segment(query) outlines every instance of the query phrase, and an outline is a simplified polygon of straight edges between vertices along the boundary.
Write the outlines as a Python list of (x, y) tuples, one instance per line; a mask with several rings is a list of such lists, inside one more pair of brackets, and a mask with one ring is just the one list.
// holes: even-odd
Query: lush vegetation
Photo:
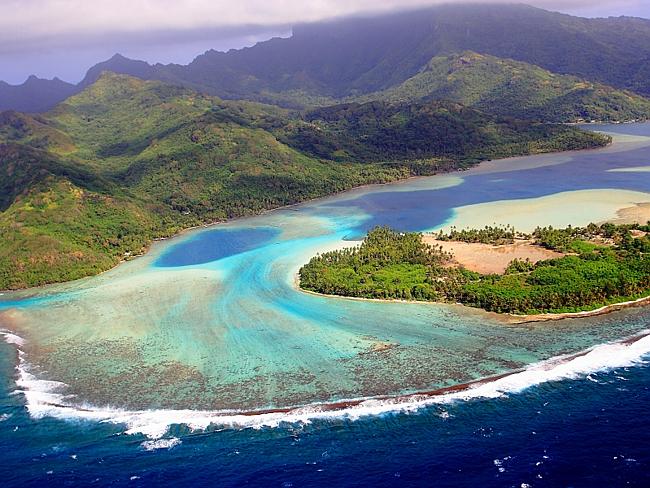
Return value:
[(466, 167), (485, 157), (600, 146), (609, 139), (564, 126), (548, 126), (513, 120), (503, 121), (456, 105), (426, 104), (407, 105), (373, 104), (326, 109), (316, 117), (249, 102), (227, 102), (182, 88), (107, 73), (95, 83), (46, 114), (37, 117), (8, 111), (0, 116), (0, 289), (27, 287), (95, 274), (141, 252), (156, 237), (166, 236), (189, 226), (242, 216), (371, 183), (382, 183), (410, 176)]
[(426, 160), (432, 158), (451, 158), (471, 164), (481, 160), (501, 158), (523, 153), (528, 154), (564, 150), (574, 147), (584, 147), (595, 136), (568, 129), (564, 126), (523, 122), (508, 118), (496, 118), (458, 104), (446, 102), (423, 102), (403, 103), (370, 102), (338, 105), (310, 111), (302, 116), (303, 123), (293, 124), (282, 132), (281, 140), (294, 147), (313, 156), (340, 161), (383, 161)]
[[(514, 260), (504, 274), (484, 276), (462, 269), (448, 266), (449, 256), (440, 250), (424, 244), (417, 233), (399, 233), (386, 228), (372, 229), (359, 247), (329, 252), (315, 257), (300, 270), (300, 284), (305, 289), (321, 293), (368, 298), (412, 299), (459, 302), (491, 311), (528, 314), (547, 312), (566, 312), (593, 309), (604, 305), (650, 295), (650, 239), (646, 233), (650, 226), (591, 226), (583, 229), (537, 230), (538, 237), (558, 233), (572, 236), (568, 248), (577, 252), (557, 259), (542, 261), (534, 265), (528, 261)], [(585, 245), (591, 243), (583, 237), (606, 236), (612, 240), (606, 244)]]
[(441, 241), (449, 241), (498, 245), (509, 244), (513, 242), (516, 237), (526, 237), (525, 235), (516, 232), (513, 226), (486, 226), (481, 229), (463, 229), (459, 230), (453, 226), (448, 232), (441, 231), (436, 234), (436, 238)]
[(367, 298), (384, 298), (430, 300), (443, 300), (454, 276), (461, 284), (474, 274), (465, 271), (448, 269), (444, 265), (451, 260), (451, 256), (440, 249), (424, 244), (419, 233), (399, 233), (385, 227), (378, 227), (369, 232), (367, 236), (359, 247), (327, 252), (314, 258), (300, 270), (300, 283), (302, 288), (322, 293)]
[(574, 252), (578, 253), (595, 250), (613, 244), (617, 244), (632, 251), (634, 245), (643, 245), (648, 241), (644, 239), (633, 239), (633, 232), (647, 233), (650, 229), (648, 225), (643, 226), (634, 224), (626, 225), (617, 225), (606, 223), (601, 225), (591, 224), (586, 227), (570, 227), (563, 229), (556, 229), (552, 227), (536, 228), (532, 236), (537, 244), (548, 249), (563, 252)]
[(19, 200), (0, 215), (0, 228), (2, 235), (0, 242), (0, 282), (3, 288), (19, 288), (47, 283), (71, 280), (98, 273), (113, 266), (122, 259), (143, 251), (153, 237), (162, 235), (165, 224), (164, 219), (153, 210), (135, 202), (85, 190), (74, 185), (68, 180), (51, 176), (47, 176), (23, 194)]
[(650, 116), (650, 100), (631, 92), (619, 90), (573, 76), (556, 74), (530, 64), (469, 52), (465, 53), (434, 57), (421, 71), (401, 84), (384, 91), (367, 95), (363, 98), (400, 102), (425, 99), (448, 100), (494, 114), (550, 122), (647, 120)]

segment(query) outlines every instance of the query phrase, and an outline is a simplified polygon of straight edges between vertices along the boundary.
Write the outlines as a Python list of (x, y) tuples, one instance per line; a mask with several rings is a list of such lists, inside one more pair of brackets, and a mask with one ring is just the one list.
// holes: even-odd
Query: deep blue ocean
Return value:
[(545, 486), (589, 487), (650, 486), (650, 368), (647, 364), (591, 375), (586, 378), (547, 383), (504, 398), (466, 401), (424, 408), (413, 413), (387, 414), (353, 421), (341, 419), (273, 428), (232, 430), (193, 433), (183, 426), (171, 429), (181, 442), (170, 448), (147, 450), (144, 435), (121, 435), (121, 427), (87, 422), (30, 419), (21, 402), (21, 396), (11, 395), (14, 352), (8, 345), (0, 344), (1, 371), (0, 412), (1, 486), (244, 486), (275, 487), (336, 486), (540, 487)]

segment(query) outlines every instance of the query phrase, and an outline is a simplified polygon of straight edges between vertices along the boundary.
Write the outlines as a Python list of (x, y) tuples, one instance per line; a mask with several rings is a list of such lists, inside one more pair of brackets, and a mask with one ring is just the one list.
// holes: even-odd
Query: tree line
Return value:
[[(610, 224), (599, 226), (593, 224), (587, 227), (559, 229), (539, 228), (533, 234), (540, 245), (557, 250), (569, 250), (572, 254), (534, 264), (525, 260), (514, 260), (503, 275), (483, 275), (450, 265), (453, 257), (440, 248), (423, 243), (421, 233), (401, 233), (385, 227), (373, 228), (359, 246), (330, 252), (314, 257), (299, 273), (302, 288), (320, 293), (369, 298), (420, 300), (458, 302), (496, 312), (530, 314), (534, 313), (579, 311), (650, 295), (650, 225), (617, 226)], [(475, 231), (471, 230), (457, 234), (460, 238), (475, 239), (469, 242), (482, 242), (480, 238), (517, 235), (513, 228), (500, 229), (490, 228)], [(588, 239), (601, 238), (597, 245)]]

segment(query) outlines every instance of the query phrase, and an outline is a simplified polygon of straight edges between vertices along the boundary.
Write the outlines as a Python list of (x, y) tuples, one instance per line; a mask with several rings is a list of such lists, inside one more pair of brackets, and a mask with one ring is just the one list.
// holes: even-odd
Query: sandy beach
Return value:
[[(504, 200), (468, 205), (455, 208), (454, 216), (437, 230), (447, 231), (453, 227), (460, 229), (473, 228), (481, 228), (486, 225), (501, 226), (509, 225), (521, 232), (532, 232), (536, 227), (552, 226), (556, 228), (602, 222), (626, 223), (635, 222), (647, 223), (646, 213), (650, 204), (650, 193), (637, 191), (614, 189), (592, 189), (563, 192), (535, 198)], [(625, 218), (625, 222), (616, 221)]]
[(650, 221), (650, 202), (643, 203), (639, 203), (634, 206), (622, 209), (617, 212), (617, 217), (611, 220), (612, 223), (619, 224), (632, 224), (634, 223), (645, 224)]
[(557, 321), (565, 319), (590, 317), (602, 315), (632, 307), (645, 306), (650, 305), (650, 296), (633, 300), (604, 306), (594, 310), (578, 312), (562, 313), (554, 313), (530, 315), (517, 315), (511, 314), (507, 315), (509, 323), (518, 324), (527, 323)]

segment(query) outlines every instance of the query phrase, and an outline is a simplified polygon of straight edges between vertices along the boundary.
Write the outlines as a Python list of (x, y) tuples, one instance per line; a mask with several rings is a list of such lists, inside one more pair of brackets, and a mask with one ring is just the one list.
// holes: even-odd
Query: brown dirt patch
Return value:
[(545, 249), (539, 246), (533, 245), (531, 241), (525, 240), (517, 241), (512, 244), (495, 246), (486, 244), (443, 241), (436, 240), (433, 236), (424, 235), (423, 239), (426, 244), (442, 247), (444, 251), (452, 253), (454, 257), (453, 264), (463, 266), (469, 270), (484, 274), (502, 274), (513, 259), (528, 260), (534, 263), (539, 261), (558, 258), (564, 254)]

